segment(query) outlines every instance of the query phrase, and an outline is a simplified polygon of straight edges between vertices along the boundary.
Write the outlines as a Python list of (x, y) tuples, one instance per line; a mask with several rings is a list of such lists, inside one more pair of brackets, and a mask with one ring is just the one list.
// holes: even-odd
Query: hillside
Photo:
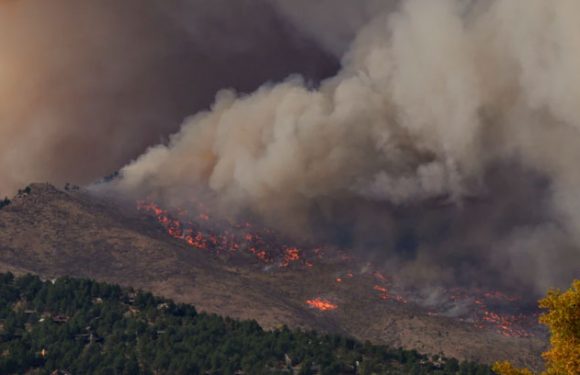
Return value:
[(34, 184), (13, 199), (10, 204), (0, 210), (0, 271), (9, 271), (19, 274), (31, 272), (46, 278), (65, 276), (87, 278), (143, 289), (178, 302), (192, 303), (201, 311), (228, 316), (238, 319), (254, 319), (264, 328), (269, 329), (286, 325), (345, 335), (379, 344), (416, 349), (425, 353), (442, 353), (447, 356), (487, 363), (499, 359), (510, 359), (532, 367), (539, 366), (539, 355), (545, 344), (541, 333), (534, 331), (529, 335), (505, 335), (495, 326), (483, 326), (474, 322), (438, 314), (414, 303), (392, 298), (376, 272), (348, 271), (353, 259), (327, 256), (308, 266), (265, 267), (254, 258), (241, 254), (234, 257), (226, 257), (193, 248), (186, 242), (171, 236), (157, 218), (135, 210), (135, 206), (101, 199), (81, 190), (61, 190), (46, 184)]

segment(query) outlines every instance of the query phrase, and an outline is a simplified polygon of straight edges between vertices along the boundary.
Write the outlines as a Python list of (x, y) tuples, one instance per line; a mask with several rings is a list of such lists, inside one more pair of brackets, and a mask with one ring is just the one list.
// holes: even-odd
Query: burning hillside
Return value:
[[(209, 110), (190, 116), (167, 142), (152, 147), (120, 170), (118, 179), (101, 188), (136, 198), (150, 195), (178, 207), (191, 205), (197, 191), (207, 192), (212, 205), (231, 212), (227, 214), (247, 213), (294, 240), (306, 238), (382, 257), (400, 274), (426, 284), (454, 284), (515, 290), (537, 298), (549, 288), (568, 285), (580, 268), (580, 216), (578, 208), (580, 179), (575, 162), (580, 159), (578, 97), (580, 86), (576, 70), (580, 46), (579, 3), (499, 0), (482, 2), (409, 0), (390, 7), (378, 7), (374, 17), (356, 31), (357, 36), (343, 56), (341, 69), (332, 77), (315, 84), (296, 75), (278, 83), (267, 83), (251, 94), (220, 90)], [(286, 261), (263, 246), (261, 239), (246, 241), (229, 232), (225, 238), (212, 238), (185, 231), (178, 233), (198, 247), (231, 248), (234, 240), (271, 264), (301, 263), (296, 257), (310, 257), (305, 248), (277, 247), (276, 251), (288, 252)]]
[(299, 247), (276, 235), (272, 230), (259, 227), (249, 222), (233, 223), (226, 220), (210, 219), (209, 212), (200, 212), (196, 215), (192, 215), (184, 211), (178, 211), (174, 214), (149, 201), (139, 201), (137, 207), (140, 211), (150, 214), (163, 226), (171, 237), (184, 241), (192, 247), (201, 250), (205, 250), (218, 256), (252, 255), (261, 264), (265, 266), (272, 266), (284, 268), (290, 266), (313, 267), (313, 259), (323, 256), (321, 248), (305, 247)]
[[(543, 338), (518, 334), (507, 336), (501, 325), (508, 327), (511, 333), (521, 323), (507, 315), (518, 316), (520, 302), (496, 293), (478, 292), (468, 288), (446, 289), (425, 296), (424, 290), (408, 287), (398, 275), (350, 251), (325, 244), (310, 244), (292, 240), (262, 225), (242, 220), (230, 222), (205, 209), (170, 210), (145, 202), (139, 204), (141, 211), (135, 212), (134, 200), (129, 207), (118, 201), (112, 201), (83, 190), (60, 190), (45, 184), (34, 184), (0, 211), (0, 271), (37, 273), (48, 279), (66, 275), (117, 283), (147, 290), (184, 302), (193, 303), (201, 310), (244, 319), (255, 319), (267, 329), (284, 325), (340, 333), (360, 339), (397, 347), (414, 348), (426, 353), (440, 353), (487, 362), (498, 359), (519, 358), (527, 363), (536, 361), (544, 343)], [(253, 253), (252, 248), (265, 252), (261, 256)]]
[[(486, 352), (492, 359), (519, 348), (515, 343), (537, 348), (534, 302), (550, 288), (568, 286), (580, 271), (580, 78), (580, 1), (365, 0), (259, 0), (242, 2), (183, 0), (178, 7), (147, 7), (134, 0), (119, 13), (100, 5), (70, 13), (64, 2), (45, 13), (27, 2), (6, 2), (0, 15), (0, 38), (8, 52), (0, 56), (0, 122), (4, 123), (0, 146), (0, 189), (9, 190), (26, 178), (95, 180), (110, 168), (117, 170), (113, 177), (73, 192), (37, 185), (0, 210), (0, 259), (12, 269), (31, 270), (48, 275), (74, 273), (123, 281), (188, 300), (207, 309), (265, 320), (264, 326), (283, 324), (310, 327), (431, 351)], [(80, 17), (95, 33), (47, 33), (48, 29), (74, 30)], [(129, 52), (129, 64), (106, 64)], [(45, 36), (67, 34), (62, 45)], [(175, 119), (187, 112), (191, 113), (177, 130)], [(180, 95), (188, 85), (202, 95)], [(21, 131), (27, 125), (47, 131)], [(71, 110), (70, 101), (85, 99)], [(155, 37), (133, 42), (141, 34)], [(206, 95), (216, 95), (210, 106)], [(77, 130), (77, 123), (92, 131)]]
[[(528, 305), (549, 288), (569, 284), (580, 268), (580, 216), (577, 209), (580, 178), (576, 166), (580, 153), (578, 145), (578, 106), (573, 103), (580, 86), (574, 69), (580, 32), (576, 20), (580, 5), (532, 0), (516, 4), (508, 0), (482, 2), (410, 0), (385, 8), (358, 30), (335, 76), (314, 84), (296, 75), (278, 83), (267, 83), (251, 94), (222, 89), (210, 109), (188, 118), (168, 141), (152, 147), (120, 170), (116, 179), (93, 189), (131, 199), (154, 197), (139, 203), (139, 210), (152, 215), (172, 238), (189, 247), (222, 259), (228, 266), (266, 277), (296, 278), (296, 290), (282, 285), (281, 297), (291, 296), (296, 307), (312, 306), (323, 315), (347, 314), (353, 301), (378, 310), (423, 311), (432, 318), (459, 321), (482, 333), (490, 331), (508, 338), (526, 338), (534, 334), (535, 310)], [(201, 206), (196, 200), (198, 196), (208, 197)]]
[[(270, 272), (291, 267), (315, 272), (320, 264), (331, 262), (339, 266), (339, 276), (335, 278), (335, 289), (348, 288), (354, 278), (359, 279), (368, 285), (369, 291), (374, 297), (387, 303), (406, 304), (410, 303), (428, 306), (430, 316), (450, 316), (471, 324), (479, 329), (492, 329), (505, 336), (520, 337), (532, 336), (537, 326), (537, 314), (524, 305), (520, 298), (508, 295), (499, 291), (485, 290), (474, 288), (460, 288), (440, 289), (435, 301), (421, 295), (421, 291), (405, 288), (396, 276), (387, 276), (374, 265), (352, 255), (345, 249), (341, 250), (331, 246), (317, 246), (298, 244), (278, 234), (272, 229), (259, 226), (247, 221), (235, 222), (217, 218), (209, 213), (202, 205), (198, 205), (198, 212), (194, 213), (182, 210), (169, 211), (148, 200), (138, 202), (137, 207), (142, 213), (152, 216), (166, 231), (168, 235), (186, 243), (194, 249), (204, 251), (232, 262), (252, 258), (253, 262), (245, 263), (257, 265)], [(336, 310), (340, 305), (322, 297), (316, 297), (305, 301), (307, 305), (322, 312)], [(364, 270), (355, 274), (354, 270)]]

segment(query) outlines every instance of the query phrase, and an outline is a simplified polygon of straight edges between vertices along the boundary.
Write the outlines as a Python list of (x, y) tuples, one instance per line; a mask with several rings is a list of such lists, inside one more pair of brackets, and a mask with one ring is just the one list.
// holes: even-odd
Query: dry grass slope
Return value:
[[(167, 235), (157, 223), (118, 203), (95, 197), (84, 191), (64, 191), (47, 184), (32, 184), (30, 191), (14, 198), (12, 204), (0, 210), (0, 271), (29, 272), (48, 278), (66, 275), (91, 278), (147, 290), (179, 301), (193, 303), (201, 310), (244, 319), (255, 319), (266, 328), (284, 324), (346, 334), (364, 340), (416, 349), (426, 353), (441, 353), (463, 359), (472, 359), (488, 363), (496, 360), (509, 359), (521, 365), (537, 368), (544, 343), (542, 339), (504, 337), (492, 331), (478, 330), (471, 325), (449, 318), (430, 316), (419, 306), (381, 301), (369, 292), (364, 277), (349, 279), (339, 285), (335, 282), (336, 264), (329, 262), (317, 264), (314, 269), (287, 269), (265, 272), (259, 267), (241, 267), (193, 249)], [(319, 312), (311, 309), (303, 302), (316, 296), (330, 298), (340, 306), (335, 311)]]

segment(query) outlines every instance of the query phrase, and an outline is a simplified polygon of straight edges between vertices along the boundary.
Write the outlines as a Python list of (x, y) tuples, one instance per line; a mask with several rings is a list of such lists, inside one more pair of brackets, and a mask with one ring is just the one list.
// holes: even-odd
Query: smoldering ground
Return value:
[(169, 142), (154, 147), (121, 170), (121, 178), (113, 184), (115, 189), (131, 194), (151, 194), (173, 205), (187, 204), (193, 191), (210, 192), (217, 209), (230, 214), (248, 212), (286, 233), (335, 241), (375, 255), (406, 278), (425, 282), (495, 284), (537, 292), (568, 283), (580, 270), (579, 211), (580, 174), (575, 166), (579, 156), (580, 80), (576, 68), (580, 58), (580, 5), (573, 0), (515, 2), (511, 1), (408, 0), (368, 21), (356, 34), (356, 40), (342, 57), (342, 71), (314, 89), (296, 75), (279, 84), (267, 84), (248, 96), (230, 90), (220, 91), (210, 111), (200, 113), (187, 120)]

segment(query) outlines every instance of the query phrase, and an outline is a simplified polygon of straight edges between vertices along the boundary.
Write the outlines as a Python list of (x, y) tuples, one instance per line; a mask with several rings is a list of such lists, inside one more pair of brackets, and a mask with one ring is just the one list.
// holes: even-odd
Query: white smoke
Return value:
[[(313, 210), (330, 217), (336, 213), (333, 208), (349, 202), (352, 212), (374, 201), (396, 207), (441, 198), (460, 203), (487, 190), (489, 170), (498, 165), (515, 165), (549, 180), (545, 193), (552, 202), (542, 209), (542, 225), (535, 231), (533, 226), (513, 230), (503, 239), (493, 238), (495, 231), (472, 228), (467, 231), (477, 243), (497, 272), (512, 273), (521, 266), (527, 269), (517, 273), (518, 280), (541, 290), (574, 276), (580, 268), (580, 198), (580, 171), (576, 164), (580, 157), (580, 3), (574, 0), (485, 1), (477, 3), (454, 0), (407, 0), (394, 12), (379, 14), (362, 28), (344, 58), (342, 71), (313, 91), (298, 76), (276, 85), (266, 85), (251, 95), (239, 96), (229, 89), (219, 93), (211, 110), (189, 118), (167, 144), (155, 146), (123, 169), (115, 187), (126, 192), (145, 191), (186, 203), (188, 195), (176, 195), (177, 189), (206, 189), (215, 194), (219, 203), (233, 210), (250, 210), (274, 225), (298, 232), (311, 223)], [(407, 266), (410, 272), (444, 263), (455, 253), (420, 244), (420, 256)], [(498, 219), (512, 200), (521, 201), (525, 195), (507, 182), (505, 191), (490, 190), (491, 195), (504, 195), (494, 217)], [(466, 202), (461, 214), (468, 221), (477, 221)], [(334, 42), (332, 49), (339, 50), (340, 42)], [(529, 207), (541, 203), (528, 200)], [(511, 265), (505, 268), (506, 256)]]

